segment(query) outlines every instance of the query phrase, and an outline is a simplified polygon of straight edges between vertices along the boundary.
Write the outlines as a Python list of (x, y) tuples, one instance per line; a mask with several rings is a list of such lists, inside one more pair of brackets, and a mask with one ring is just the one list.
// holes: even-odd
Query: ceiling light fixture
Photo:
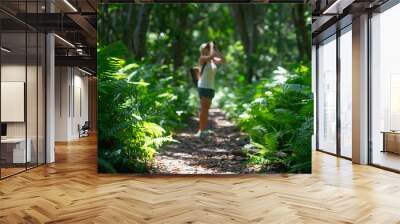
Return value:
[(337, 0), (325, 10), (324, 11), (322, 14), (328, 14), (332, 13), (332, 11), (331, 13), (332, 9), (338, 9), (335, 7), (337, 7), (339, 2), (341, 1), (339, 0)]
[(83, 55), (84, 54), (83, 49), (79, 48), (77, 48), (76, 51), (78, 55)]
[(90, 76), (93, 75), (87, 71), (82, 69), (78, 67), (78, 71), (79, 70), (84, 73)]
[(328, 8), (324, 10), (322, 14), (325, 15), (330, 15), (328, 14), (337, 15), (342, 14), (344, 9), (346, 8), (354, 2), (356, 0), (337, 0), (331, 4)]
[(10, 53), (12, 51), (6, 48), (2, 47), (0, 48), (2, 52), (3, 51), (7, 53)]
[(63, 0), (65, 4), (67, 4), (74, 12), (78, 12), (78, 10), (67, 0)]
[(53, 35), (58, 38), (58, 39), (62, 41), (69, 46), (73, 48), (75, 48), (75, 45), (74, 45), (70, 42), (60, 36), (56, 34)]

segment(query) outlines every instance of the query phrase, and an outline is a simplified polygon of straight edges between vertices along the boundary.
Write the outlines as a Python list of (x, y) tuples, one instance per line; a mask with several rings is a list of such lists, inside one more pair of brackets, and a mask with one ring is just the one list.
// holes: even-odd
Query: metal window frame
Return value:
[[(342, 27), (339, 25), (340, 19), (335, 25), (336, 32), (320, 40), (316, 45), (316, 89), (316, 147), (316, 151), (322, 152), (331, 155), (348, 160), (352, 161), (352, 158), (342, 155), (341, 151), (341, 128), (340, 105), (341, 101), (340, 96), (341, 91), (340, 87), (341, 75), (341, 67), (340, 63), (341, 59), (340, 54), (340, 41), (341, 43), (340, 37), (346, 33), (352, 31), (347, 28), (352, 25), (352, 22)], [(336, 85), (336, 152), (334, 153), (330, 152), (319, 147), (319, 116), (319, 57), (319, 48), (321, 43), (327, 41), (330, 37), (331, 39), (333, 35), (335, 38), (329, 41), (336, 41)]]

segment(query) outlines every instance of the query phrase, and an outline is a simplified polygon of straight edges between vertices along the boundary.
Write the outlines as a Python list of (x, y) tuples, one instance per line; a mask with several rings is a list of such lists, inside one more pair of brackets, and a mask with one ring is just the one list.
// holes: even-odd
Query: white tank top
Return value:
[(198, 82), (198, 87), (201, 88), (215, 89), (215, 78), (217, 66), (212, 62), (205, 64), (205, 66), (203, 72)]

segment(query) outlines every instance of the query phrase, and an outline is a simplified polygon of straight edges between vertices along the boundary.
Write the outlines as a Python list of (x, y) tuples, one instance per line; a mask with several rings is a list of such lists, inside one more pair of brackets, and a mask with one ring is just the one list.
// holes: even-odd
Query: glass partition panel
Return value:
[(38, 164), (42, 164), (45, 163), (45, 106), (45, 63), (46, 58), (45, 47), (45, 35), (39, 32), (38, 39), (39, 37), (38, 46), (38, 74), (37, 78), (38, 86), (37, 85), (38, 93), (38, 106), (37, 104), (38, 112), (37, 110), (38, 116)]
[(318, 100), (318, 149), (332, 153), (336, 153), (336, 83), (336, 36), (333, 36), (325, 42), (319, 45), (318, 52)]
[(397, 5), (380, 14), (374, 15), (371, 19), (372, 47), (371, 64), (372, 68), (371, 79), (371, 119), (372, 161), (373, 164), (397, 170), (400, 170), (400, 103), (399, 99), (400, 93), (400, 64), (398, 59), (398, 55), (400, 51), (400, 33), (397, 28), (400, 20), (400, 5)]
[(38, 162), (38, 143), (37, 139), (38, 125), (38, 106), (37, 108), (38, 100), (38, 90), (37, 86), (38, 74), (38, 48), (37, 50), (38, 42), (38, 36), (36, 32), (27, 32), (27, 51), (28, 55), (27, 68), (27, 83), (26, 81), (27, 89), (27, 96), (26, 100), (27, 106), (27, 143), (28, 145), (27, 149), (31, 151), (30, 156), (31, 156), (30, 160), (27, 164), (28, 168), (36, 166)]
[(26, 32), (3, 32), (1, 35), (1, 43), (2, 47), (1, 54), (1, 114), (2, 136), (1, 143), (2, 177), (8, 176), (22, 171), (26, 169), (26, 162), (31, 162), (31, 151), (26, 139), (26, 112), (25, 108), (26, 90), (26, 80), (27, 68), (26, 63), (27, 55), (26, 40)]
[(352, 157), (352, 38), (351, 25), (342, 31), (342, 35), (340, 37), (340, 115), (341, 129), (340, 134), (341, 144), (340, 148), (341, 152), (341, 155), (350, 158)]
[[(0, 60), (0, 88), (1, 92), (0, 103), (0, 110), (1, 132), (2, 134), (0, 148), (0, 179), (36, 166), (45, 162), (45, 64), (46, 57), (45, 46), (46, 42), (45, 35), (35, 28), (28, 25), (23, 22), (26, 18), (27, 13), (41, 13), (45, 12), (45, 0), (25, 1), (27, 0), (13, 1), (0, 1), (0, 6), (2, 10), (0, 13), (0, 51), (1, 55)], [(33, 15), (32, 19), (38, 18)]]

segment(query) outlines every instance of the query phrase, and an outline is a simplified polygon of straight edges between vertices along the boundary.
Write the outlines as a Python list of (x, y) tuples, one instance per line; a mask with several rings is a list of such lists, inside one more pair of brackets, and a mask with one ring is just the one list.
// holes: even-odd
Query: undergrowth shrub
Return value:
[(98, 122), (99, 126), (98, 141), (99, 150), (98, 155), (98, 172), (116, 172), (143, 173), (148, 172), (153, 161), (153, 157), (163, 144), (175, 141), (171, 136), (174, 130), (180, 127), (192, 112), (188, 104), (188, 92), (185, 87), (186, 83), (180, 81), (185, 74), (179, 71), (173, 71), (172, 65), (149, 64), (144, 61), (139, 62), (125, 59), (127, 51), (124, 45), (120, 41), (98, 49)]
[(313, 99), (311, 89), (311, 76), (309, 67), (301, 65), (291, 65), (287, 70), (280, 67), (274, 71), (273, 79), (268, 79), (260, 80), (255, 83), (245, 85), (238, 88), (225, 87), (221, 89), (218, 99), (220, 105), (229, 117), (235, 121), (243, 131), (249, 134), (251, 142), (245, 147), (257, 149), (255, 154), (248, 154), (248, 162), (262, 165), (265, 171), (276, 170), (280, 172), (292, 172), (311, 173), (311, 138), (313, 130)]

